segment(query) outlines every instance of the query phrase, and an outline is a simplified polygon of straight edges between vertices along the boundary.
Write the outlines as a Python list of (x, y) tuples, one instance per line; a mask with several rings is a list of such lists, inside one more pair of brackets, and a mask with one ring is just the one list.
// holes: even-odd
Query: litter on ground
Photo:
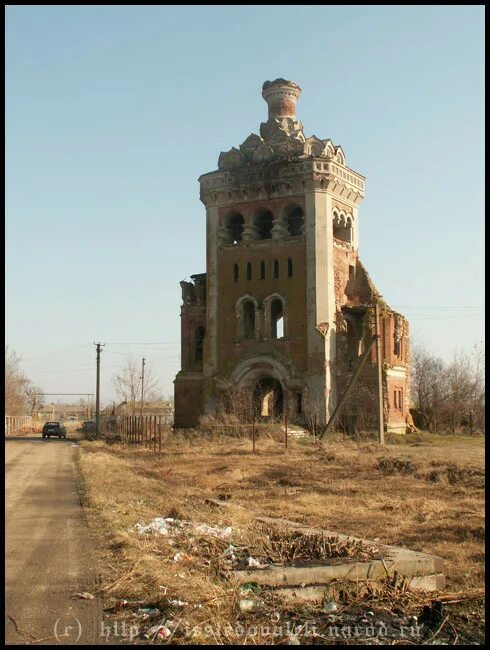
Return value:
[(158, 534), (167, 536), (172, 535), (176, 535), (181, 532), (212, 536), (221, 539), (227, 539), (232, 533), (232, 527), (228, 526), (223, 528), (213, 527), (206, 524), (197, 524), (193, 522), (174, 519), (174, 518), (156, 517), (147, 524), (139, 522), (135, 524), (133, 530), (141, 534), (151, 535)]

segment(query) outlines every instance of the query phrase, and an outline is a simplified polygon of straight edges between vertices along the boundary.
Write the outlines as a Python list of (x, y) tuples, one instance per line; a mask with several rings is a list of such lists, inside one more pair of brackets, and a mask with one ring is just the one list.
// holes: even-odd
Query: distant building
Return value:
[[(191, 282), (181, 282), (183, 303), (181, 309), (181, 369), (175, 380), (175, 426), (195, 426), (200, 415), (225, 407), (224, 385), (239, 386), (261, 414), (280, 415), (287, 406), (291, 418), (301, 419), (307, 409), (317, 409), (319, 422), (324, 424), (331, 415), (360, 356), (373, 336), (373, 300), (380, 300), (385, 414), (387, 429), (404, 432), (409, 402), (409, 344), (407, 320), (382, 301), (359, 258), (359, 207), (364, 197), (365, 178), (347, 166), (345, 152), (330, 140), (305, 136), (302, 123), (296, 119), (296, 104), (302, 89), (290, 80), (278, 79), (263, 84), (262, 95), (268, 106), (268, 120), (260, 125), (260, 135), (251, 133), (240, 146), (219, 155), (218, 170), (200, 176), (200, 198), (206, 207), (207, 273), (191, 275)], [(355, 390), (358, 409), (368, 408), (369, 395), (376, 387), (376, 355), (374, 347)]]
[[(170, 401), (149, 401), (144, 403), (143, 408), (143, 415), (164, 415), (173, 418), (174, 412), (174, 404)], [(141, 402), (123, 402), (118, 405), (115, 408), (116, 415), (141, 415)], [(108, 408), (107, 411), (112, 412), (113, 408)]]

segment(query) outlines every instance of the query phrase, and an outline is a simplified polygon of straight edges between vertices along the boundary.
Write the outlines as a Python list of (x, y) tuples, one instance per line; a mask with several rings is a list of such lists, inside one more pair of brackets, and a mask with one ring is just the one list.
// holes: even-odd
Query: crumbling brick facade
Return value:
[[(181, 311), (182, 339), (182, 365), (175, 381), (175, 426), (195, 426), (200, 415), (223, 409), (225, 387), (235, 386), (248, 396), (260, 415), (270, 417), (287, 408), (291, 418), (301, 419), (314, 409), (319, 423), (326, 423), (374, 331), (373, 306), (376, 300), (380, 304), (385, 413), (388, 430), (404, 431), (409, 404), (409, 352), (408, 323), (403, 316), (392, 311), (380, 297), (358, 256), (358, 208), (364, 196), (364, 178), (346, 166), (344, 151), (330, 140), (304, 136), (303, 124), (296, 119), (296, 102), (301, 92), (298, 84), (282, 79), (264, 83), (262, 94), (268, 105), (268, 120), (260, 126), (260, 135), (252, 134), (237, 148), (220, 154), (217, 171), (200, 176), (200, 197), (207, 210), (207, 273), (192, 276), (192, 282), (182, 282), (183, 300)], [(344, 410), (363, 415), (371, 408), (376, 385), (376, 354), (374, 348), (362, 372), (356, 394)]]

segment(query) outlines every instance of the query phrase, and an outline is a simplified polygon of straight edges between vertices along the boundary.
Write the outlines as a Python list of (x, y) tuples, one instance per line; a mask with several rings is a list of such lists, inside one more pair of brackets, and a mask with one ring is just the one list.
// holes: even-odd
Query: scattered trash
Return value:
[(174, 555), (173, 560), (174, 562), (178, 562), (182, 560), (183, 556), (183, 555), (179, 552)]
[(259, 560), (256, 559), (250, 556), (249, 558), (248, 556), (248, 566), (251, 567), (260, 567), (262, 566)]
[(232, 532), (232, 527), (228, 526), (223, 528), (213, 527), (206, 524), (195, 524), (192, 522), (181, 521), (171, 517), (155, 517), (150, 523), (146, 524), (138, 522), (134, 526), (130, 531), (134, 530), (140, 534), (144, 534), (151, 535), (151, 534), (170, 535), (178, 534), (182, 532), (191, 532), (203, 535), (211, 535), (219, 538), (224, 539), (230, 536)]
[(327, 612), (331, 612), (339, 610), (337, 604), (333, 601), (330, 602), (326, 603), (323, 608), (323, 611)]
[(142, 609), (140, 606), (137, 613), (142, 615), (146, 615), (149, 617), (157, 616), (161, 613), (159, 609), (157, 608), (143, 607)]
[(240, 590), (240, 595), (246, 595), (250, 593), (258, 592), (260, 589), (259, 585), (256, 583), (251, 583), (245, 583), (241, 585)]
[(288, 639), (288, 644), (291, 645), (301, 645), (301, 643), (297, 636), (295, 634), (291, 634)]
[(155, 517), (150, 523), (146, 525), (139, 523), (135, 523), (135, 528), (139, 534), (152, 534), (157, 533), (161, 535), (169, 535), (169, 529), (167, 520), (161, 517)]
[(188, 602), (179, 600), (177, 599), (169, 599), (169, 604), (179, 607), (184, 607), (188, 605)]
[(256, 606), (256, 601), (249, 599), (243, 599), (239, 601), (239, 607), (241, 612), (249, 612), (254, 610)]
[(232, 527), (226, 527), (221, 529), (214, 527), (209, 526), (206, 524), (202, 524), (195, 527), (195, 531), (199, 533), (212, 535), (223, 539), (230, 536), (232, 532)]
[(155, 638), (168, 639), (172, 633), (170, 629), (165, 625), (156, 625), (152, 627), (148, 630), (144, 636), (148, 639), (151, 638)]
[(72, 596), (73, 598), (77, 598), (91, 600), (95, 598), (96, 597), (92, 594), (88, 592), (82, 592), (78, 593), (74, 593)]

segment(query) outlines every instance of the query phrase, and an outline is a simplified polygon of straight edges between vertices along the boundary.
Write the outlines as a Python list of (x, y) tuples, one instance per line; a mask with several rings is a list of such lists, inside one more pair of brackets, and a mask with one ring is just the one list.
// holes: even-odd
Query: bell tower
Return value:
[(219, 411), (230, 388), (239, 389), (261, 416), (278, 415), (287, 409), (291, 418), (303, 418), (314, 410), (318, 423), (325, 423), (335, 408), (339, 393), (370, 334), (369, 309), (376, 291), (358, 258), (358, 210), (364, 196), (364, 177), (347, 167), (344, 151), (330, 140), (305, 135), (303, 125), (297, 118), (296, 105), (302, 90), (297, 83), (281, 78), (263, 83), (262, 96), (267, 104), (267, 120), (260, 124), (259, 133), (251, 133), (240, 145), (220, 154), (217, 170), (200, 176), (200, 198), (206, 208), (206, 275), (198, 280), (205, 289), (205, 301), (189, 299), (191, 288), (186, 285), (182, 312), (183, 336), (203, 342), (202, 363), (184, 366), (176, 379), (176, 424), (197, 420), (200, 414)]

